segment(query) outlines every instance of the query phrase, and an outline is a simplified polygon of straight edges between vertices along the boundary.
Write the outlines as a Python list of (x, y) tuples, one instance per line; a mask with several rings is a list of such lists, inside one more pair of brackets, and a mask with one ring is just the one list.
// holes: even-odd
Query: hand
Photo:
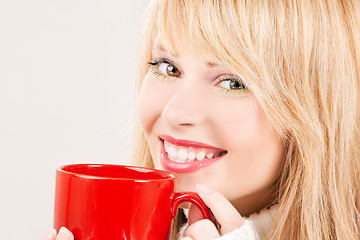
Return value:
[(42, 239), (45, 240), (74, 240), (73, 234), (68, 230), (64, 227), (62, 227), (59, 231), (59, 233), (57, 234), (55, 229), (50, 230), (47, 235)]
[(221, 194), (203, 185), (198, 184), (197, 187), (198, 191), (197, 192), (202, 199), (212, 212), (220, 225), (220, 234), (215, 225), (211, 221), (206, 219), (202, 219), (202, 215), (199, 210), (195, 207), (190, 207), (189, 214), (188, 227), (185, 233), (185, 237), (181, 240), (208, 240), (213, 239), (219, 237), (236, 229), (240, 227), (244, 224), (244, 220), (241, 216), (228, 200)]

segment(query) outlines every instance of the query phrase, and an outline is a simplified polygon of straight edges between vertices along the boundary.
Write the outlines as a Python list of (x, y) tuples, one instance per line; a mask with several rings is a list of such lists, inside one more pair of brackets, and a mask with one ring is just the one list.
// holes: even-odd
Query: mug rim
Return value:
[[(163, 170), (144, 167), (129, 165), (114, 164), (92, 163), (76, 163), (74, 164), (68, 164), (62, 165), (57, 168), (57, 172), (60, 172), (77, 177), (96, 180), (124, 180), (138, 182), (149, 182), (166, 181), (178, 178), (173, 173)], [(151, 179), (146, 179), (127, 177), (108, 177), (98, 176), (90, 174), (80, 173), (74, 172), (69, 169), (65, 169), (72, 167), (77, 168), (82, 167), (109, 167), (124, 168), (134, 170), (144, 170), (157, 173), (158, 175), (162, 177)]]

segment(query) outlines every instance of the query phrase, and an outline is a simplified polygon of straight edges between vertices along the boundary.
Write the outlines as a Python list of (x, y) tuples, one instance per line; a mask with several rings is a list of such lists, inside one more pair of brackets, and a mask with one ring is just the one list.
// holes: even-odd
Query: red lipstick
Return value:
[(166, 135), (159, 135), (160, 139), (165, 140), (175, 145), (187, 147), (192, 147), (190, 146), (196, 147), (203, 148), (216, 149), (214, 150), (225, 151), (222, 149), (220, 149), (207, 144), (202, 143), (193, 141), (185, 140), (176, 139), (170, 136)]
[[(160, 135), (161, 143), (160, 161), (163, 168), (169, 171), (177, 173), (191, 173), (208, 166), (219, 160), (227, 153), (226, 151), (207, 144), (202, 143), (193, 141), (176, 139), (167, 135)], [(169, 158), (168, 154), (165, 149), (164, 140), (174, 145), (185, 148), (200, 148), (220, 154), (220, 156), (212, 158), (200, 160), (184, 161), (174, 161)]]

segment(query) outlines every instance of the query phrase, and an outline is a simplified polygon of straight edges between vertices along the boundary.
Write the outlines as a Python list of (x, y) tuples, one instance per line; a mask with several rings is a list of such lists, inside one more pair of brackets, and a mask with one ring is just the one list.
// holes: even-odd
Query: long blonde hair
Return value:
[[(151, 59), (151, 50), (156, 37), (160, 37), (162, 44), (176, 53), (186, 49), (195, 54), (201, 55), (228, 68), (242, 78), (252, 93), (257, 98), (269, 119), (281, 136), (286, 146), (285, 160), (279, 182), (279, 191), (278, 196), (279, 210), (267, 239), (360, 239), (360, 66), (360, 0), (316, 0), (312, 1), (292, 0), (275, 1), (271, 0), (153, 0), (149, 5), (144, 18), (140, 45), (139, 76), (139, 90), (148, 68), (147, 64)], [(135, 138), (133, 164), (150, 167), (154, 167), (148, 147), (139, 124)]]

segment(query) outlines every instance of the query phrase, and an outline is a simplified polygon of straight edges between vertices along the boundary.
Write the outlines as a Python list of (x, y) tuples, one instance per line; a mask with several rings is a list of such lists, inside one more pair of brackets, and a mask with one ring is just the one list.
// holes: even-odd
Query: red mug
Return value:
[(172, 220), (175, 216), (179, 204), (185, 201), (193, 203), (199, 208), (205, 218), (211, 220), (211, 215), (209, 210), (197, 194), (192, 192), (174, 193), (176, 177), (171, 172), (140, 167), (103, 164), (74, 164), (63, 166), (57, 169), (56, 178), (55, 204), (54, 213), (54, 227), (57, 231), (62, 227), (66, 227), (73, 233), (75, 240), (146, 240), (164, 240), (169, 238)]

